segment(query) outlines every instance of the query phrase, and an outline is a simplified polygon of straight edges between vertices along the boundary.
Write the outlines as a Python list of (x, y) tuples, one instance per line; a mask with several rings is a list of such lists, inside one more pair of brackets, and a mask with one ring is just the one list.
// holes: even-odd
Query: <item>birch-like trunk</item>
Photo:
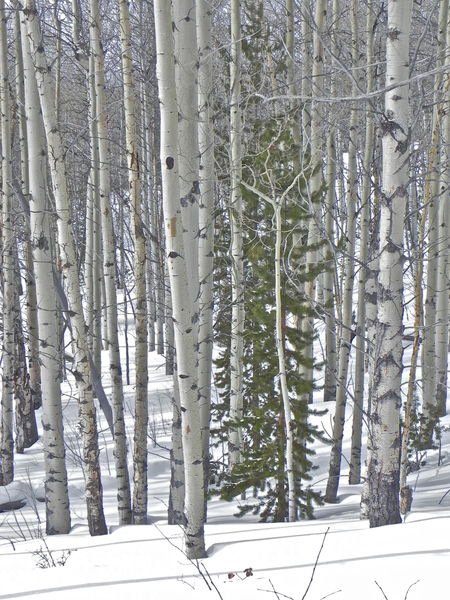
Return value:
[(99, 169), (99, 193), (101, 217), (101, 227), (103, 244), (103, 276), (105, 284), (105, 293), (107, 316), (107, 342), (112, 388), (112, 400), (114, 420), (114, 440), (115, 448), (114, 453), (117, 483), (117, 493), (119, 520), (120, 525), (130, 523), (131, 519), (131, 498), (130, 483), (127, 462), (127, 446), (124, 415), (124, 402), (122, 372), (118, 333), (118, 321), (117, 298), (115, 283), (116, 267), (115, 243), (112, 224), (112, 212), (110, 198), (110, 175), (108, 141), (107, 114), (105, 95), (104, 66), (104, 58), (101, 40), (101, 24), (98, 0), (90, 0), (90, 41), (95, 70), (96, 119), (97, 125)]
[[(361, 447), (364, 400), (365, 352), (366, 348), (365, 338), (366, 332), (366, 301), (365, 296), (367, 276), (368, 244), (370, 209), (371, 177), (370, 171), (372, 162), (374, 138), (374, 123), (372, 115), (368, 114), (366, 119), (364, 157), (363, 156), (362, 175), (359, 258), (358, 290), (355, 349), (355, 376), (351, 450), (349, 484), (360, 484), (361, 470)], [(368, 95), (373, 89), (374, 30), (373, 0), (368, 0), (367, 7), (366, 30), (367, 45), (366, 49), (367, 81), (366, 87)]]
[[(345, 271), (342, 314), (342, 331), (339, 358), (336, 401), (333, 429), (333, 442), (331, 450), (328, 479), (325, 497), (327, 502), (336, 502), (340, 477), (342, 450), (342, 443), (344, 430), (347, 395), (347, 384), (351, 346), (353, 337), (352, 322), (353, 296), (354, 266), (358, 184), (357, 159), (358, 135), (358, 121), (359, 113), (354, 105), (350, 113), (350, 120), (348, 150), (347, 197), (347, 221), (346, 234), (347, 242), (344, 249)], [(352, 0), (351, 7), (351, 20), (352, 42), (351, 57), (353, 69), (357, 70), (359, 57), (358, 50), (357, 1)], [(356, 85), (352, 93), (357, 94)]]
[(168, 515), (168, 524), (184, 524), (185, 477), (184, 470), (183, 446), (182, 435), (182, 415), (178, 377), (175, 366), (174, 377), (173, 410), (172, 425), (172, 446), (170, 456), (171, 471), (170, 488)]
[(5, 5), (4, 0), (0, 0), (0, 90), (1, 134), (2, 184), (1, 188), (2, 222), (1, 230), (2, 236), (3, 303), (2, 383), (1, 410), (1, 442), (0, 451), (1, 465), (0, 482), (3, 486), (8, 484), (14, 479), (13, 411), (14, 366), (15, 344), (14, 334), (16, 305), (15, 300), (15, 239), (13, 211), (12, 182), (11, 123), (7, 50), (8, 46), (7, 35)]
[(24, 21), (21, 25), (24, 67), (23, 72), (25, 91), (25, 106), (28, 145), (29, 171), (30, 225), (36, 288), (40, 354), (39, 358), (41, 375), (43, 444), (45, 470), (46, 534), (64, 534), (69, 532), (71, 526), (65, 454), (60, 382), (60, 358), (58, 334), (58, 300), (54, 290), (55, 269), (52, 249), (54, 245), (51, 219), (50, 200), (47, 193), (46, 170), (47, 148), (33, 63), (29, 52), (27, 35)]
[[(308, 198), (310, 218), (308, 225), (308, 235), (307, 242), (309, 247), (306, 254), (306, 269), (308, 273), (317, 268), (319, 257), (319, 252), (317, 248), (320, 233), (321, 207), (318, 196), (322, 183), (322, 164), (323, 160), (322, 145), (323, 110), (319, 102), (314, 101), (314, 97), (323, 94), (323, 65), (324, 59), (323, 38), (326, 19), (326, 0), (317, 0), (314, 10), (313, 55), (312, 59), (311, 88), (312, 100), (311, 104), (310, 137), (310, 166), (313, 172), (309, 180)], [(301, 328), (304, 335), (311, 338), (304, 351), (304, 357), (311, 365), (313, 362), (313, 344), (312, 340), (314, 329), (314, 320), (310, 317), (304, 317), (301, 323)], [(314, 303), (316, 292), (316, 278), (311, 278), (305, 285), (305, 294), (307, 302)], [(301, 366), (300, 371), (301, 377), (308, 382), (313, 382), (313, 367)], [(309, 401), (313, 400), (310, 393), (304, 400)]]
[(132, 232), (134, 244), (135, 306), (135, 330), (136, 334), (135, 351), (135, 367), (136, 373), (134, 450), (134, 460), (133, 523), (147, 523), (147, 505), (148, 501), (147, 478), (148, 379), (147, 315), (145, 277), (146, 253), (140, 191), (140, 160), (136, 127), (136, 112), (135, 89), (133, 71), (129, 7), (127, 0), (119, 0), (120, 20), (120, 34), (126, 137), (129, 191), (132, 216)]
[(154, 5), (157, 57), (157, 74), (161, 112), (161, 162), (163, 194), (164, 217), (166, 236), (168, 268), (172, 294), (174, 329), (182, 419), (182, 432), (185, 467), (185, 550), (189, 559), (205, 557), (204, 530), (204, 485), (197, 368), (194, 331), (192, 325), (195, 318), (195, 303), (191, 296), (189, 281), (188, 261), (185, 253), (181, 212), (178, 160), (178, 109), (176, 93), (171, 13), (169, 4), (164, 0), (155, 0)]
[(198, 250), (199, 272), (199, 323), (198, 336), (199, 358), (198, 374), (199, 378), (199, 395), (206, 497), (209, 467), (209, 436), (213, 338), (213, 278), (214, 256), (214, 187), (215, 181), (214, 158), (214, 135), (212, 125), (211, 97), (212, 93), (212, 71), (211, 2), (207, 0), (197, 0), (196, 8), (197, 34), (199, 53), (198, 86), (198, 102), (199, 116), (198, 131), (200, 164), (199, 229), (199, 246)]
[[(432, 118), (432, 138), (428, 156), (428, 166), (424, 189), (424, 205), (428, 207), (428, 229), (426, 294), (422, 354), (422, 375), (423, 397), (422, 410), (427, 424), (426, 441), (428, 445), (432, 446), (432, 425), (436, 419), (436, 316), (438, 241), (439, 174), (440, 136), (442, 106), (443, 80), (442, 74), (438, 72), (435, 76), (434, 85), (434, 106)], [(449, 4), (448, 0), (441, 0), (440, 5), (437, 45), (436, 68), (442, 67), (446, 57), (446, 39)]]
[[(24, 248), (26, 299), (26, 319), (28, 331), (28, 359), (29, 385), (31, 396), (31, 403), (36, 410), (41, 404), (41, 390), (39, 356), (39, 336), (37, 312), (36, 286), (34, 273), (32, 249), (30, 234), (30, 215), (25, 215), (25, 237)], [(20, 188), (24, 198), (28, 201), (29, 191), (29, 157), (25, 108), (24, 69), (20, 23), (20, 14), (17, 10), (15, 15), (14, 28), (15, 34), (16, 74), (16, 92), (18, 103), (20, 158)]]
[[(371, 527), (400, 522), (399, 501), (399, 469), (401, 396), (403, 312), (403, 233), (408, 183), (409, 122), (409, 86), (405, 85), (385, 93), (385, 110), (382, 123), (383, 161), (382, 191), (380, 221), (380, 232), (378, 288), (378, 303), (373, 371), (371, 375), (371, 432), (372, 438), (369, 468), (369, 518)], [(412, 0), (388, 0), (388, 28), (386, 40), (386, 86), (407, 80), (409, 75), (409, 40), (412, 5)]]
[(240, 186), (242, 174), (242, 141), (241, 88), (241, 35), (241, 23), (240, 2), (236, 0), (231, 0), (231, 46), (230, 79), (231, 98), (230, 105), (230, 186), (231, 190), (230, 209), (231, 249), (231, 293), (232, 305), (231, 328), (230, 363), (230, 410), (229, 415), (232, 422), (229, 431), (229, 438), (228, 447), (230, 468), (241, 461), (241, 453), (243, 448), (242, 429), (234, 423), (242, 419), (243, 413), (243, 359), (244, 345), (243, 340), (245, 316), (244, 305), (244, 260), (242, 219), (243, 215), (243, 204)]
[[(323, 401), (335, 401), (337, 384), (337, 355), (335, 293), (336, 266), (334, 244), (334, 226), (336, 195), (336, 181), (337, 177), (336, 130), (335, 124), (336, 114), (331, 106), (330, 111), (330, 126), (327, 137), (327, 146), (326, 155), (327, 159), (326, 174), (327, 189), (325, 209), (325, 236), (326, 244), (323, 250), (325, 261), (325, 270), (322, 276), (323, 284), (323, 304), (325, 308), (325, 364), (323, 396)], [(339, 0), (333, 0), (331, 18), (331, 22), (336, 22), (339, 11)], [(333, 72), (331, 76), (331, 94), (332, 98), (336, 93), (337, 76)], [(333, 31), (332, 44), (332, 50), (336, 55), (338, 51), (337, 42), (337, 33)]]
[[(155, 204), (156, 200), (154, 191), (153, 172), (153, 138), (152, 109), (149, 96), (150, 94), (147, 81), (142, 81), (140, 86), (141, 106), (141, 116), (143, 132), (143, 160), (144, 170), (143, 179), (144, 183), (143, 196), (143, 216), (147, 233), (146, 240), (146, 288), (147, 304), (148, 326), (148, 348), (149, 352), (155, 351), (156, 346), (155, 342), (156, 338), (156, 279), (155, 275), (156, 255), (154, 250), (155, 242), (153, 239), (155, 227)], [(144, 60), (142, 59), (141, 69), (144, 73), (145, 65)]]
[(84, 320), (73, 234), (71, 227), (70, 209), (64, 158), (65, 154), (57, 122), (55, 118), (54, 103), (55, 94), (54, 85), (45, 54), (37, 11), (33, 0), (26, 0), (24, 14), (37, 85), (47, 142), (50, 170), (57, 213), (58, 239), (61, 256), (61, 266), (66, 287), (74, 351), (74, 371), (79, 397), (79, 413), (82, 432), (88, 525), (91, 535), (102, 535), (107, 533), (103, 509), (103, 496), (100, 473), (97, 425), (89, 363), (89, 354), (86, 341), (86, 325)]
[[(436, 295), (436, 361), (435, 365), (436, 379), (436, 392), (435, 417), (446, 415), (447, 401), (448, 362), (449, 338), (449, 277), (450, 273), (449, 254), (450, 210), (449, 192), (450, 178), (449, 170), (450, 166), (450, 110), (449, 106), (450, 96), (450, 78), (447, 73), (444, 78), (445, 86), (445, 92), (443, 100), (442, 136), (440, 163), (439, 199), (438, 203), (437, 268)], [(447, 22), (447, 50), (450, 46), (450, 22)]]
[(292, 416), (286, 373), (285, 342), (283, 333), (284, 323), (284, 313), (282, 305), (282, 291), (281, 272), (282, 250), (282, 236), (281, 201), (274, 201), (273, 206), (275, 217), (276, 238), (275, 245), (275, 298), (276, 320), (276, 341), (279, 369), (279, 382), (283, 405), (283, 409), (286, 441), (285, 451), (286, 463), (286, 469), (288, 485), (288, 518), (290, 522), (296, 521), (297, 517), (297, 504), (294, 465), (294, 429), (295, 425)]
[[(311, 20), (309, 17), (309, 12), (305, 1), (302, 5), (301, 15), (302, 51), (303, 62), (302, 60), (301, 95), (305, 98), (310, 98), (312, 94), (312, 80), (311, 76), (312, 70), (312, 39), (313, 37), (311, 25)], [(305, 161), (309, 151), (311, 142), (311, 100), (303, 100), (301, 107), (301, 150), (302, 160)]]

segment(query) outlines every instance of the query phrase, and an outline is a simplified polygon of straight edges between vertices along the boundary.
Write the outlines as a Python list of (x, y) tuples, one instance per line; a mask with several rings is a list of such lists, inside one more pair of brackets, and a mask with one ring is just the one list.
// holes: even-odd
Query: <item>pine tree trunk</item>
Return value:
[[(403, 231), (408, 181), (409, 123), (409, 85), (386, 92), (382, 131), (383, 153), (383, 171), (380, 222), (380, 232), (378, 290), (378, 303), (373, 371), (371, 375), (371, 427), (372, 439), (369, 469), (369, 518), (371, 527), (401, 522), (399, 503), (400, 413), (401, 403), (403, 288)], [(409, 75), (409, 40), (412, 4), (411, 0), (388, 0), (388, 29), (386, 41), (386, 84), (391, 86), (397, 82), (407, 80)]]

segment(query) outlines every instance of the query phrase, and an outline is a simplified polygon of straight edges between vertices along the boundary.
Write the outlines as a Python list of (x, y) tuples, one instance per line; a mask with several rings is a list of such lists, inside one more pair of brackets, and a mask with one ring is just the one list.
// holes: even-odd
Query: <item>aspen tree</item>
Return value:
[(13, 212), (12, 181), (11, 120), (9, 92), (9, 81), (7, 55), (7, 17), (4, 0), (0, 0), (0, 93), (2, 174), (1, 198), (2, 210), (2, 260), (3, 282), (3, 333), (2, 356), (2, 384), (1, 407), (0, 483), (4, 486), (9, 484), (14, 479), (13, 413), (14, 364), (15, 348), (15, 341), (14, 336), (16, 303), (15, 302), (15, 238)]
[(231, 467), (240, 462), (243, 441), (241, 428), (235, 424), (243, 417), (243, 399), (242, 395), (243, 381), (244, 324), (245, 320), (244, 301), (244, 258), (242, 225), (243, 211), (243, 201), (240, 187), (242, 175), (242, 132), (241, 97), (241, 65), (242, 61), (241, 36), (241, 23), (240, 2), (236, 0), (231, 0), (231, 45), (230, 78), (231, 99), (230, 104), (230, 186), (231, 190), (230, 209), (231, 249), (231, 295), (232, 305), (231, 328), (230, 367), (230, 419), (232, 423), (229, 430), (229, 462)]
[(73, 234), (71, 226), (67, 181), (64, 160), (64, 151), (54, 109), (54, 85), (45, 54), (37, 11), (33, 0), (26, 0), (24, 12), (27, 31), (34, 67), (48, 148), (49, 164), (57, 213), (58, 239), (61, 256), (61, 267), (65, 281), (74, 352), (74, 371), (79, 397), (79, 413), (82, 436), (88, 524), (91, 535), (102, 535), (107, 533), (103, 509), (103, 495), (98, 457), (99, 453), (96, 413), (93, 397), (88, 348), (86, 341), (86, 325), (84, 320)]
[[(371, 451), (368, 474), (369, 482), (369, 518), (371, 527), (400, 522), (399, 501), (399, 470), (402, 349), (403, 285), (403, 230), (408, 182), (409, 122), (409, 84), (385, 92), (385, 108), (382, 125), (383, 161), (378, 283), (378, 301), (373, 368), (371, 375)], [(386, 40), (386, 85), (391, 86), (398, 82), (407, 80), (409, 75), (409, 40), (412, 5), (412, 0), (388, 0), (388, 24)]]
[(60, 359), (58, 333), (58, 323), (59, 305), (54, 289), (55, 268), (53, 252), (54, 245), (49, 196), (47, 192), (46, 169), (47, 148), (34, 69), (30, 53), (25, 23), (22, 18), (21, 26), (24, 68), (23, 72), (25, 91), (25, 106), (28, 148), (30, 216), (30, 225), (36, 287), (40, 354), (39, 359), (41, 367), (43, 444), (45, 471), (46, 534), (64, 534), (69, 532), (71, 526), (65, 454), (60, 382)]
[(117, 492), (119, 519), (120, 524), (131, 523), (131, 498), (130, 483), (127, 462), (127, 448), (124, 415), (124, 402), (122, 372), (118, 333), (118, 321), (117, 298), (115, 283), (116, 274), (115, 267), (115, 244), (112, 225), (112, 214), (110, 196), (110, 174), (108, 144), (107, 111), (105, 96), (104, 65), (104, 58), (101, 40), (101, 24), (98, 0), (90, 0), (90, 40), (91, 54), (93, 58), (95, 75), (94, 82), (96, 101), (95, 105), (96, 109), (95, 119), (97, 124), (99, 169), (99, 193), (101, 217), (102, 221), (101, 226), (103, 245), (103, 276), (105, 283), (105, 293), (107, 316), (107, 341), (112, 388), (112, 400), (114, 419), (114, 439), (115, 447), (114, 454), (117, 482)]
[[(329, 502), (336, 502), (340, 476), (342, 450), (347, 394), (347, 382), (351, 347), (353, 335), (352, 324), (354, 264), (356, 229), (356, 212), (358, 175), (357, 171), (358, 113), (356, 107), (352, 106), (350, 113), (350, 124), (349, 131), (348, 154), (347, 191), (347, 219), (345, 255), (345, 266), (342, 315), (342, 330), (337, 381), (336, 406), (333, 427), (333, 443), (330, 456), (329, 473), (325, 498)], [(357, 70), (359, 57), (358, 42), (357, 11), (357, 0), (352, 0), (350, 9), (351, 21), (351, 57), (353, 69)], [(357, 94), (356, 83), (353, 84), (353, 94)]]
[[(356, 319), (357, 325), (355, 344), (355, 376), (351, 455), (350, 463), (349, 484), (360, 484), (361, 468), (361, 445), (364, 398), (365, 354), (366, 346), (365, 340), (366, 328), (366, 300), (365, 296), (367, 276), (368, 242), (370, 211), (371, 175), (370, 173), (373, 153), (374, 139), (374, 120), (371, 114), (367, 114), (366, 118), (364, 154), (362, 168), (360, 235), (358, 286), (357, 315)], [(368, 95), (373, 90), (374, 78), (374, 70), (372, 65), (374, 60), (374, 26), (373, 1), (369, 0), (367, 4), (366, 31), (367, 44), (366, 49), (366, 63), (367, 77), (366, 88)]]
[[(147, 80), (143, 79), (140, 86), (141, 106), (141, 116), (143, 132), (143, 162), (144, 168), (143, 203), (143, 215), (145, 228), (148, 233), (146, 237), (146, 250), (147, 254), (146, 263), (146, 287), (147, 303), (148, 325), (148, 349), (150, 353), (156, 350), (156, 279), (155, 275), (156, 255), (155, 248), (156, 244), (155, 233), (155, 204), (156, 200), (154, 188), (153, 175), (153, 133), (151, 123), (152, 113)], [(141, 69), (144, 74), (146, 71), (144, 61), (145, 60), (141, 59)]]
[[(436, 360), (435, 365), (436, 379), (435, 406), (438, 416), (446, 415), (447, 399), (449, 332), (449, 310), (450, 312), (448, 285), (450, 272), (449, 255), (450, 213), (449, 188), (450, 184), (450, 153), (449, 149), (450, 139), (450, 111), (449, 107), (450, 95), (449, 75), (444, 75), (445, 91), (443, 97), (442, 140), (440, 162), (440, 167), (437, 236), (437, 253), (436, 310)], [(450, 22), (447, 15), (447, 26), (446, 49), (450, 48)]]
[(196, 19), (199, 54), (198, 81), (198, 97), (199, 119), (198, 125), (200, 168), (199, 187), (200, 191), (199, 202), (199, 246), (198, 250), (199, 270), (199, 325), (198, 336), (199, 358), (199, 393), (205, 482), (207, 486), (209, 463), (209, 430), (211, 395), (212, 354), (213, 344), (213, 283), (214, 249), (214, 185), (215, 181), (214, 160), (214, 136), (212, 126), (212, 73), (211, 2), (207, 0), (196, 0)]
[[(322, 126), (323, 112), (319, 102), (313, 99), (311, 103), (310, 136), (310, 162), (312, 173), (309, 183), (310, 218), (308, 228), (308, 237), (307, 242), (309, 248), (306, 255), (306, 267), (311, 279), (305, 283), (305, 293), (307, 301), (314, 302), (316, 293), (316, 279), (312, 274), (318, 263), (319, 255), (317, 245), (319, 241), (319, 225), (321, 218), (321, 207), (318, 201), (318, 196), (322, 183)], [(318, 0), (315, 4), (314, 20), (312, 70), (311, 94), (313, 98), (323, 93), (323, 65), (324, 57), (323, 38), (327, 12), (325, 0)], [(312, 338), (314, 323), (312, 317), (305, 317), (301, 323), (303, 333), (312, 339), (305, 349), (305, 357), (312, 365), (313, 359), (313, 349)], [(303, 378), (308, 381), (313, 381), (312, 367), (302, 367), (300, 371)]]
[(97, 247), (95, 240), (98, 230), (99, 184), (99, 160), (98, 139), (96, 115), (95, 72), (94, 55), (90, 51), (89, 60), (89, 69), (87, 75), (89, 107), (88, 117), (89, 121), (90, 153), (90, 169), (87, 186), (86, 214), (85, 225), (86, 236), (84, 260), (85, 306), (85, 318), (88, 329), (87, 333), (89, 349), (93, 357), (94, 363), (98, 370), (98, 344), (95, 339), (98, 333), (96, 307), (96, 296), (99, 290), (98, 281), (98, 258), (96, 254)]
[[(327, 137), (326, 164), (326, 175), (327, 189), (325, 207), (325, 234), (326, 244), (323, 251), (326, 263), (324, 272), (321, 276), (323, 281), (323, 304), (325, 308), (325, 348), (326, 360), (324, 378), (323, 401), (336, 401), (337, 371), (337, 352), (336, 329), (335, 300), (334, 288), (335, 282), (334, 237), (334, 223), (336, 196), (337, 162), (336, 147), (336, 128), (335, 123), (336, 115), (331, 106), (330, 111), (330, 118), (331, 124)], [(333, 0), (331, 16), (331, 22), (337, 23), (339, 8), (339, 0)], [(332, 51), (336, 56), (338, 53), (337, 32), (332, 31)], [(337, 75), (331, 72), (331, 97), (336, 94)]]
[[(312, 67), (312, 33), (311, 22), (306, 5), (307, 3), (303, 1), (301, 15), (302, 59), (301, 88), (301, 93), (304, 98), (311, 98), (312, 92), (312, 83), (311, 79)], [(311, 145), (311, 104), (310, 100), (304, 100), (301, 106), (301, 150), (302, 158), (305, 160)]]
[(188, 558), (194, 559), (205, 556), (204, 530), (204, 485), (199, 401), (198, 396), (198, 373), (196, 361), (196, 342), (192, 325), (196, 321), (195, 302), (191, 297), (187, 257), (185, 253), (181, 210), (178, 156), (178, 110), (176, 93), (173, 46), (172, 41), (172, 21), (169, 4), (164, 0), (155, 0), (154, 5), (157, 57), (157, 74), (161, 112), (161, 161), (164, 215), (168, 267), (172, 296), (174, 329), (180, 397), (182, 413), (182, 431), (186, 489), (185, 500), (185, 547)]
[[(26, 214), (24, 218), (25, 226), (25, 241), (24, 250), (26, 297), (26, 318), (28, 329), (28, 356), (29, 384), (31, 395), (31, 401), (35, 409), (41, 405), (41, 394), (39, 352), (39, 337), (37, 313), (36, 285), (34, 274), (32, 248), (30, 236), (30, 215)], [(18, 104), (19, 127), (20, 163), (20, 185), (23, 196), (27, 201), (29, 193), (29, 175), (28, 144), (25, 109), (24, 70), (22, 44), (20, 24), (20, 13), (16, 10), (14, 25), (15, 40), (14, 40), (16, 60), (16, 92)]]
[[(432, 134), (431, 144), (428, 154), (428, 165), (424, 188), (424, 205), (428, 207), (428, 228), (426, 292), (422, 353), (422, 371), (423, 401), (422, 410), (427, 426), (426, 435), (424, 441), (430, 447), (432, 443), (432, 425), (436, 420), (436, 307), (437, 285), (438, 242), (439, 177), (440, 138), (442, 114), (443, 88), (443, 80), (442, 73), (436, 73), (434, 80), (434, 103), (431, 126)], [(437, 41), (436, 68), (444, 66), (448, 46), (446, 41), (449, 6), (448, 0), (440, 0)]]
[(147, 519), (147, 439), (148, 417), (148, 365), (147, 322), (145, 276), (146, 250), (140, 192), (140, 162), (136, 126), (136, 113), (135, 90), (131, 50), (131, 37), (129, 8), (127, 0), (119, 0), (121, 54), (125, 120), (125, 132), (127, 155), (129, 192), (132, 216), (132, 233), (134, 244), (135, 306), (135, 329), (136, 333), (135, 352), (136, 384), (135, 405), (134, 460), (133, 523), (145, 523)]
[(20, 302), (20, 283), (19, 258), (16, 250), (15, 254), (16, 270), (16, 287), (15, 308), (14, 312), (15, 320), (15, 326), (14, 330), (15, 344), (14, 386), (13, 390), (15, 402), (15, 412), (14, 416), (15, 428), (15, 452), (24, 454), (25, 448), (31, 448), (39, 438), (35, 412), (33, 404), (29, 381), (22, 316)]

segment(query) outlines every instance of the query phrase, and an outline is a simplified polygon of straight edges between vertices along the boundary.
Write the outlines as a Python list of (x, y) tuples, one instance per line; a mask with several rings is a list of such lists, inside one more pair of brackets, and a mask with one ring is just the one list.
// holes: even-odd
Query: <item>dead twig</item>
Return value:
[(324, 546), (325, 541), (330, 529), (330, 527), (329, 526), (323, 536), (322, 543), (318, 552), (316, 558), (308, 585), (301, 599), (301, 600), (305, 600), (314, 579), (315, 573), (319, 560), (322, 551)]
[(386, 595), (383, 589), (377, 581), (375, 579), (375, 583), (380, 590), (383, 595), (385, 599), (385, 600), (389, 600)]

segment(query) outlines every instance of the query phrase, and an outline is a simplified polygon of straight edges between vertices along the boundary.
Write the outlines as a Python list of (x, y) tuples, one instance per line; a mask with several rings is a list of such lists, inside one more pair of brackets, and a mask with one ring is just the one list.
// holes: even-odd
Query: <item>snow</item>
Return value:
[[(208, 557), (196, 564), (188, 561), (182, 551), (182, 533), (179, 527), (166, 525), (166, 508), (168, 499), (170, 426), (171, 410), (170, 398), (171, 378), (165, 375), (162, 359), (151, 353), (150, 394), (151, 440), (149, 444), (149, 525), (117, 526), (115, 481), (111, 438), (105, 421), (100, 414), (100, 437), (105, 509), (110, 535), (92, 538), (87, 531), (83, 484), (78, 455), (79, 439), (75, 424), (77, 411), (75, 400), (66, 386), (65, 416), (68, 445), (67, 452), (73, 528), (69, 535), (42, 537), (45, 530), (45, 508), (43, 502), (43, 464), (40, 443), (16, 458), (16, 481), (0, 491), (0, 503), (21, 499), (27, 503), (22, 509), (0, 514), (0, 551), (1, 579), (0, 600), (18, 598), (68, 600), (84, 598), (100, 600), (131, 599), (223, 598), (227, 600), (275, 598), (361, 600), (423, 600), (434, 597), (445, 598), (450, 560), (450, 493), (445, 495), (450, 487), (450, 435), (444, 428), (440, 466), (437, 451), (428, 451), (422, 470), (411, 474), (409, 482), (414, 488), (413, 508), (403, 524), (370, 530), (366, 521), (359, 520), (359, 497), (362, 486), (348, 486), (345, 467), (342, 475), (338, 504), (317, 507), (315, 520), (293, 523), (261, 524), (253, 517), (235, 518), (236, 505), (215, 498), (210, 501), (205, 532)], [(318, 444), (313, 484), (316, 489), (325, 490), (330, 446)], [(344, 451), (348, 460), (352, 407), (348, 406)], [(128, 413), (132, 409), (133, 385), (126, 387)], [(330, 414), (315, 418), (322, 427), (329, 430)], [(42, 560), (55, 561), (56, 567), (42, 568), (37, 564)], [(132, 440), (132, 418), (128, 417), (128, 436)], [(450, 417), (443, 419), (444, 427), (450, 426)], [(102, 362), (108, 364), (107, 353)]]

